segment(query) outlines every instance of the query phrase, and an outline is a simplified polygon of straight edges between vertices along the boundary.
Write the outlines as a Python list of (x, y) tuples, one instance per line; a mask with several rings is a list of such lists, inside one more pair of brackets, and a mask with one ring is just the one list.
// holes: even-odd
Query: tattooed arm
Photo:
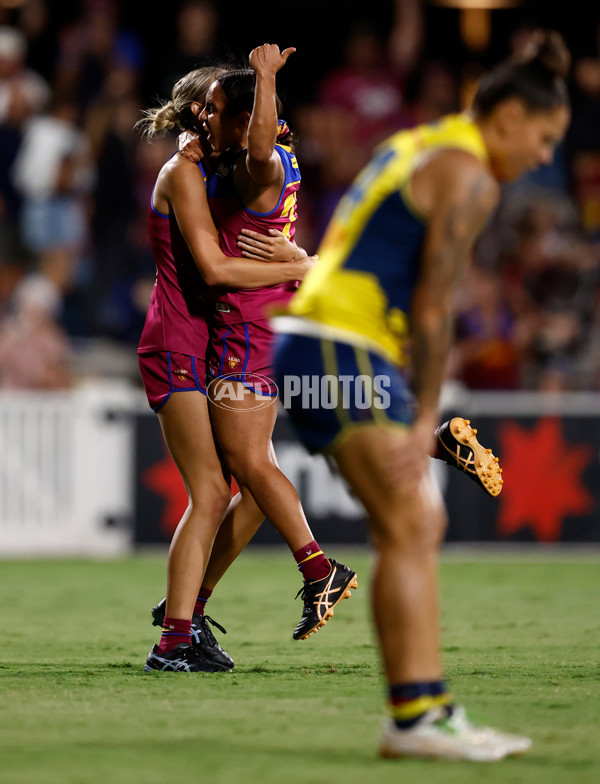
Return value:
[(430, 218), (421, 257), (419, 276), (411, 307), (411, 335), (413, 383), (418, 406), (417, 424), (430, 435), (437, 424), (439, 396), (452, 335), (453, 322), (452, 303), (460, 277), (469, 259), (471, 249), (499, 198), (499, 186), (487, 169), (473, 156), (460, 150), (445, 150), (429, 163), (421, 176), (428, 178), (432, 186)]

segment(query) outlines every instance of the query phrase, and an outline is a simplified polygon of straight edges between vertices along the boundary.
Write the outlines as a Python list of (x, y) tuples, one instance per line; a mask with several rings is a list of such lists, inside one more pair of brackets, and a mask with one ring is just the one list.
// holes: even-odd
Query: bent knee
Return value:
[(231, 500), (231, 488), (221, 475), (213, 477), (192, 483), (188, 487), (189, 508), (204, 510), (209, 517), (221, 518), (225, 512)]
[(374, 547), (378, 550), (387, 552), (394, 550), (403, 553), (429, 552), (438, 548), (443, 537), (447, 524), (447, 518), (445, 510), (441, 505), (432, 508), (411, 510), (412, 512), (389, 517), (379, 523), (371, 523), (372, 535)]
[(263, 455), (251, 454), (234, 455), (226, 459), (227, 466), (235, 478), (238, 485), (251, 488), (256, 482), (268, 479), (274, 471), (278, 471), (277, 467), (273, 465), (268, 454)]

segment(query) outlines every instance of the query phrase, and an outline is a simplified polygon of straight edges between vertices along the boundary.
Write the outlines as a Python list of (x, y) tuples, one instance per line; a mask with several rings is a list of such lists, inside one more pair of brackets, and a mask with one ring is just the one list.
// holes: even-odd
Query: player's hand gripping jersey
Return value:
[(356, 179), (337, 207), (318, 252), (320, 262), (310, 271), (286, 312), (317, 322), (330, 336), (342, 341), (357, 344), (383, 355), (396, 365), (405, 366), (406, 360), (404, 348), (408, 335), (408, 310), (418, 273), (420, 255), (426, 229), (426, 219), (415, 209), (410, 187), (411, 175), (424, 157), (441, 148), (457, 148), (470, 152), (483, 161), (488, 157), (480, 132), (468, 115), (451, 115), (434, 124), (424, 125), (395, 134), (378, 147), (372, 160)]

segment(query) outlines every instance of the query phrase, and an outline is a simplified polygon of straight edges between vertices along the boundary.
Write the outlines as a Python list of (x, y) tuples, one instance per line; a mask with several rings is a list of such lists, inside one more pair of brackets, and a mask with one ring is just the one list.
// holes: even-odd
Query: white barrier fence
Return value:
[(114, 382), (85, 383), (70, 391), (50, 393), (0, 391), (0, 556), (39, 555), (112, 555), (129, 550), (131, 535), (128, 525), (122, 525), (132, 517), (133, 475), (132, 422), (126, 417), (111, 417), (111, 412), (135, 409), (141, 403), (137, 391)]
[[(0, 556), (77, 555), (108, 556), (128, 552), (133, 544), (133, 522), (136, 516), (136, 467), (135, 414), (151, 415), (142, 391), (121, 382), (97, 380), (62, 393), (0, 392)], [(600, 418), (600, 394), (541, 395), (528, 393), (472, 394), (446, 388), (443, 407), (488, 421), (486, 431), (489, 435), (503, 418), (534, 417), (560, 417), (569, 439), (560, 447), (581, 455), (579, 444), (586, 443), (586, 488), (577, 491), (599, 500), (600, 457), (598, 433)], [(330, 517), (342, 517), (350, 522), (361, 517), (361, 510), (339, 479), (332, 477), (324, 460), (310, 457), (295, 440), (278, 439), (277, 452), (281, 467), (298, 489), (309, 517), (324, 522)], [(600, 500), (594, 501), (576, 537), (586, 538), (595, 529)], [(449, 476), (444, 465), (434, 461), (437, 481), (443, 489)], [(146, 511), (155, 513), (160, 499), (153, 496)], [(460, 475), (460, 493), (450, 493), (452, 501), (467, 488)], [(569, 420), (578, 421), (573, 428), (568, 425)]]

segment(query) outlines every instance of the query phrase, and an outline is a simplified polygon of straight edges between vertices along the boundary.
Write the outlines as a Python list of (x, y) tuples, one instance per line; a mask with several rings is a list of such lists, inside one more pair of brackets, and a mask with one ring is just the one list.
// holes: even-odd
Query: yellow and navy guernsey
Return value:
[(323, 326), (323, 334), (336, 335), (339, 340), (357, 344), (382, 355), (399, 367), (406, 365), (405, 346), (408, 335), (407, 316), (418, 273), (419, 261), (426, 228), (425, 219), (414, 206), (410, 184), (412, 173), (423, 157), (440, 148), (457, 148), (465, 150), (482, 160), (487, 160), (487, 152), (478, 128), (467, 114), (447, 116), (435, 123), (398, 132), (377, 148), (371, 161), (359, 175), (338, 205), (318, 251), (319, 261), (309, 274), (287, 308), (288, 314), (302, 317)]
[(409, 307), (418, 276), (421, 252), (427, 227), (425, 218), (416, 210), (411, 192), (411, 176), (423, 157), (442, 147), (467, 150), (484, 161), (488, 155), (478, 128), (467, 115), (450, 115), (435, 123), (398, 133), (383, 143), (339, 203), (318, 252), (319, 258), (282, 315), (272, 321), (279, 334), (275, 350), (275, 371), (282, 400), (299, 438), (311, 452), (331, 452), (354, 427), (370, 424), (409, 426), (414, 418), (414, 403), (406, 378)]

